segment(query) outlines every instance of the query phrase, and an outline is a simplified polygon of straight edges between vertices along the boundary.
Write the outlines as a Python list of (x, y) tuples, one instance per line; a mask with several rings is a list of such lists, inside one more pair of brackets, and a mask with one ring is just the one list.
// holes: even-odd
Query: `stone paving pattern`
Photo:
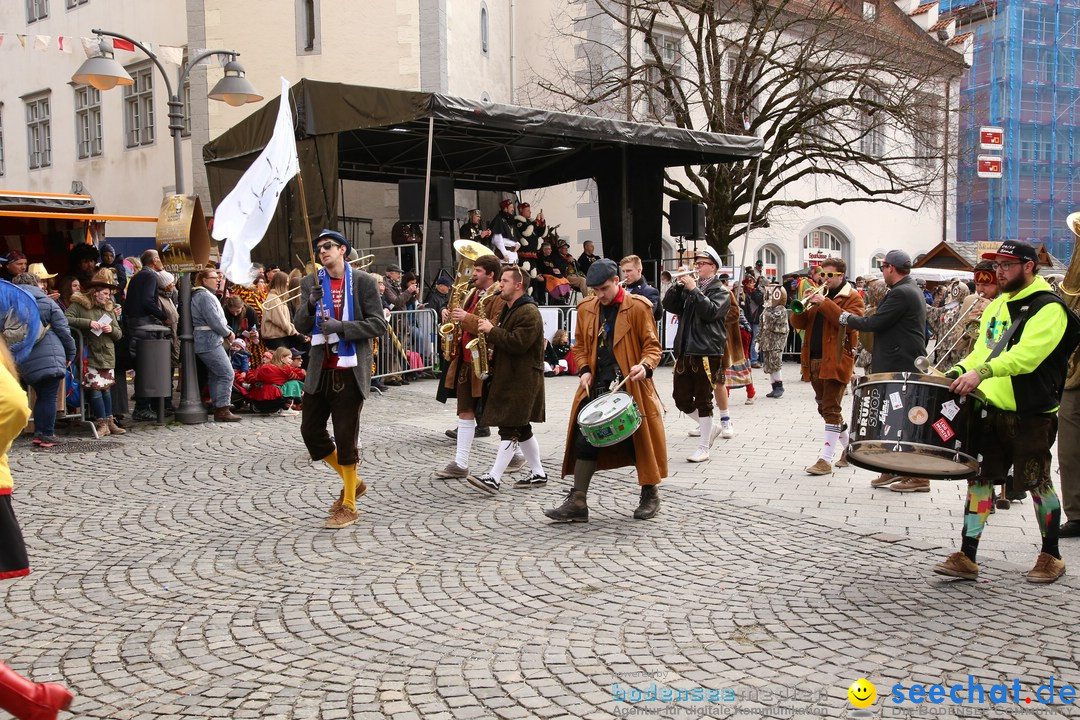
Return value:
[[(603, 472), (594, 480), (588, 525), (548, 525), (541, 510), (560, 501), (569, 480), (531, 491), (504, 490), (492, 499), (459, 481), (432, 480), (429, 473), (452, 458), (452, 410), (433, 402), (434, 381), (417, 382), (370, 400), (364, 410), (362, 475), (371, 486), (356, 526), (335, 532), (321, 526), (338, 486), (330, 470), (306, 459), (295, 418), (251, 418), (233, 426), (139, 426), (127, 436), (102, 440), (100, 452), (34, 451), (22, 440), (12, 452), (16, 509), (26, 534), (34, 570), (28, 578), (0, 583), (0, 645), (3, 659), (35, 679), (62, 681), (74, 690), (77, 717), (123, 720), (137, 718), (608, 718), (631, 711), (758, 717), (769, 709), (783, 717), (846, 716), (848, 684), (866, 676), (884, 697), (893, 683), (965, 682), (969, 673), (988, 684), (1017, 677), (1029, 688), (1050, 678), (1079, 685), (1075, 574), (1047, 587), (1022, 581), (1039, 547), (1030, 501), (993, 515), (982, 544), (983, 581), (968, 583), (933, 576), (929, 568), (957, 544), (964, 483), (938, 481), (930, 494), (903, 495), (867, 487), (872, 473), (851, 468), (827, 478), (808, 477), (801, 469), (815, 460), (821, 429), (809, 389), (787, 365), (787, 396), (733, 406), (737, 436), (714, 446), (712, 461), (695, 466), (684, 461), (698, 441), (684, 432), (693, 425), (672, 407), (667, 416), (672, 477), (661, 486), (662, 514), (648, 523), (631, 519), (638, 492), (631, 472)], [(550, 474), (557, 473), (574, 378), (551, 378), (547, 382), (548, 421), (538, 432)], [(614, 702), (614, 685), (620, 688), (733, 688), (734, 702)], [(497, 441), (476, 442), (473, 468), (487, 469)], [(1011, 703), (966, 717), (1033, 717)], [(1064, 540), (1070, 572), (1080, 573), (1080, 544)], [(662, 398), (670, 404), (670, 369), (657, 373)], [(779, 700), (763, 691), (797, 688), (796, 699)], [(874, 716), (895, 716), (880, 699)], [(1039, 717), (1070, 717), (1071, 707)]]

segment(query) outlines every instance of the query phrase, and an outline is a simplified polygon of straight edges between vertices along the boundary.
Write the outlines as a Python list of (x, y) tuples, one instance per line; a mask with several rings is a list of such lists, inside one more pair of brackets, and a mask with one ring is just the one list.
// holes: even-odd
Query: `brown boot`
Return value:
[(101, 438), (110, 435), (110, 430), (105, 419), (96, 419), (95, 422), (95, 427), (98, 437)]
[(242, 418), (232, 413), (230, 407), (227, 406), (214, 409), (214, 422), (236, 422), (241, 420)]
[(122, 428), (117, 424), (114, 416), (109, 416), (106, 420), (107, 426), (110, 434), (117, 435), (121, 435), (127, 432), (124, 428)]
[(559, 507), (545, 510), (544, 514), (549, 518), (557, 522), (588, 522), (588, 510), (585, 491), (571, 490), (566, 499)]
[(641, 488), (639, 505), (634, 512), (634, 518), (642, 520), (650, 519), (656, 515), (658, 511), (660, 503), (656, 486), (654, 485), (643, 485)]

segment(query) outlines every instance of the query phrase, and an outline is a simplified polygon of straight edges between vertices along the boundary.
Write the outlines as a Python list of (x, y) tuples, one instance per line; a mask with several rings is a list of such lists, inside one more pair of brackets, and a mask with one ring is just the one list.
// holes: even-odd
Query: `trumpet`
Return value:
[[(797, 298), (792, 301), (790, 308), (791, 312), (795, 314), (800, 314), (809, 310), (813, 305), (799, 298)], [(827, 287), (824, 282), (819, 286), (809, 285), (803, 295), (804, 297), (808, 297), (813, 294), (823, 292)]]
[(698, 278), (698, 270), (694, 269), (687, 269), (671, 273), (671, 279), (673, 283), (682, 278), (687, 277), (692, 277), (696, 281)]
[[(299, 299), (302, 291), (302, 287), (297, 287), (283, 294), (274, 296), (263, 303), (263, 311), (272, 310), (282, 305), (289, 304)], [(365, 269), (375, 262), (375, 254), (369, 254), (347, 262), (347, 265), (356, 269)]]

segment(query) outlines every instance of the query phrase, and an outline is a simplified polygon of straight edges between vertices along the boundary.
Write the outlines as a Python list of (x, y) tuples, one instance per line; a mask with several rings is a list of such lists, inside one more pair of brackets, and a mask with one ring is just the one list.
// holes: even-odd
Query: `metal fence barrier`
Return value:
[[(93, 422), (87, 419), (87, 402), (85, 389), (81, 385), (82, 378), (85, 370), (85, 342), (82, 332), (75, 328), (69, 328), (76, 345), (76, 355), (69, 367), (70, 373), (56, 380), (60, 385), (57, 402), (56, 420), (71, 423), (81, 423), (87, 425), (94, 437), (98, 437), (96, 427)], [(69, 387), (69, 377), (77, 384), (79, 400), (75, 405), (69, 405), (68, 401)], [(34, 394), (32, 388), (27, 387), (28, 401), (32, 412), (34, 404)], [(30, 422), (35, 419), (31, 415)]]
[(373, 348), (373, 379), (396, 379), (408, 373), (433, 373), (439, 362), (440, 340), (438, 336), (438, 320), (434, 309), (423, 309), (393, 311), (389, 313), (387, 333), (378, 339)]

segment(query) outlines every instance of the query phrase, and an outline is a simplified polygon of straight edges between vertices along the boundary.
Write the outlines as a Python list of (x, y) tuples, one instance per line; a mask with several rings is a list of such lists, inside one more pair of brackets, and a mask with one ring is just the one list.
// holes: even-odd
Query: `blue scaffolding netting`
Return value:
[[(1072, 252), (1073, 236), (1065, 224), (1066, 215), (1080, 209), (1080, 160), (1073, 148), (1080, 111), (1080, 85), (1076, 76), (1079, 56), (1080, 0), (941, 0), (940, 11), (953, 13), (959, 20), (958, 32), (975, 33), (973, 63), (960, 83), (956, 239), (966, 241), (1019, 239), (1036, 244), (1045, 243), (1050, 253), (1067, 260)], [(1004, 128), (1003, 175), (1002, 179), (977, 178), (977, 156), (988, 153), (979, 149), (979, 128), (986, 125)]]

